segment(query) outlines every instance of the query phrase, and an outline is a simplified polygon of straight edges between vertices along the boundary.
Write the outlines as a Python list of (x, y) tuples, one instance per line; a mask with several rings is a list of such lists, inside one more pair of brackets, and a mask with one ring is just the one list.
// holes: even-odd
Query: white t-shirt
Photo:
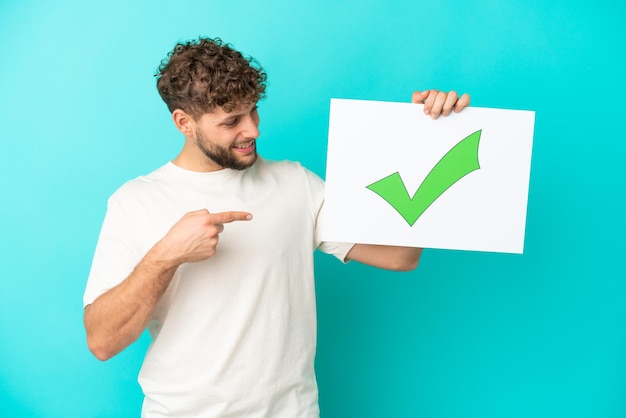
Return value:
[(253, 214), (253, 220), (226, 224), (215, 256), (202, 262), (181, 264), (148, 325), (153, 341), (146, 355), (139, 377), (145, 396), (142, 417), (317, 417), (319, 413), (314, 364), (316, 341), (316, 313), (313, 270), (313, 253), (316, 248), (344, 259), (352, 244), (322, 243), (319, 238), (320, 226), (319, 219), (324, 197), (323, 181), (296, 163), (259, 160), (251, 168), (241, 171), (227, 169), (208, 173), (191, 172), (169, 163), (146, 176), (140, 177), (125, 184), (110, 198), (84, 296), (85, 306), (126, 278), (144, 255), (187, 212), (205, 208), (211, 212), (246, 211)]

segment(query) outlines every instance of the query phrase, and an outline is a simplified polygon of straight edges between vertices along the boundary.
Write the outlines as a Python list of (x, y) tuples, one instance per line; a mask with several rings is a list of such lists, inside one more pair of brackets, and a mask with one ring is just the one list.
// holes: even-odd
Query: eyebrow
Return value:
[[(241, 112), (233, 114), (227, 117), (221, 121), (217, 123), (217, 126), (227, 125), (233, 122), (238, 118), (239, 118), (247, 113), (249, 113), (245, 111), (241, 111)], [(250, 109), (249, 112), (251, 112), (258, 108), (258, 105), (256, 105)]]

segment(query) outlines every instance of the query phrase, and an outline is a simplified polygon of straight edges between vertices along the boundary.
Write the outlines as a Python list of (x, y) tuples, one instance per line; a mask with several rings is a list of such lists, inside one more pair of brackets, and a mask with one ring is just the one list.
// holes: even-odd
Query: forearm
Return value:
[(133, 271), (122, 283), (106, 292), (85, 308), (84, 315), (84, 322), (87, 335), (87, 342), (90, 350), (99, 360), (106, 360), (117, 354), (137, 339), (146, 327), (154, 311), (157, 304), (166, 290), (174, 275), (178, 265), (163, 262), (158, 256), (154, 248), (140, 261)]
[(408, 271), (413, 270), (417, 267), (422, 252), (422, 248), (365, 244), (356, 244), (348, 253), (346, 258), (376, 267), (389, 270), (400, 271)]

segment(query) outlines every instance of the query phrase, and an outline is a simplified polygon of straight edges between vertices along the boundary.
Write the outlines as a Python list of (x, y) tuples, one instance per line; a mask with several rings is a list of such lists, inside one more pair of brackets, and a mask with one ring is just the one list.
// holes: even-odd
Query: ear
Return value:
[(172, 118), (176, 127), (181, 133), (187, 137), (192, 135), (195, 130), (195, 125), (196, 123), (193, 117), (192, 117), (181, 109), (175, 109), (172, 113)]

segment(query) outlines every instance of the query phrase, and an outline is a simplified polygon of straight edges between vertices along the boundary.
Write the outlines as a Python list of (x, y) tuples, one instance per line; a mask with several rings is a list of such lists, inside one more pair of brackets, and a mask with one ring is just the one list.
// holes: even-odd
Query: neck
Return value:
[(187, 170), (199, 172), (210, 172), (224, 169), (223, 168), (198, 150), (197, 147), (189, 147), (187, 142), (177, 157), (172, 160), (172, 163)]

